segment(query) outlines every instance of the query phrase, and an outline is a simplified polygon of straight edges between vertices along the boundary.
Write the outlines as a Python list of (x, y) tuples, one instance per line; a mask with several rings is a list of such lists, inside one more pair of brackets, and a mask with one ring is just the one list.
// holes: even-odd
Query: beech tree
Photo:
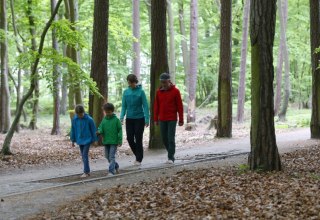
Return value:
[(9, 130), (10, 124), (10, 113), (10, 96), (8, 78), (8, 48), (7, 33), (8, 29), (7, 24), (7, 19), (6, 0), (0, 0), (0, 30), (3, 31), (3, 39), (0, 39), (1, 55), (1, 75), (0, 92), (1, 90), (0, 99), (0, 132), (5, 133)]
[(108, 48), (108, 29), (109, 7), (109, 0), (102, 1), (100, 0), (95, 0), (94, 5), (94, 16), (92, 50), (91, 71), (90, 75), (97, 84), (99, 91), (102, 95), (102, 97), (97, 94), (90, 94), (89, 107), (89, 112), (92, 116), (96, 124), (99, 125), (103, 117), (103, 112), (102, 107), (104, 103), (108, 101), (108, 83), (107, 62), (108, 58), (107, 54)]
[(220, 37), (220, 58), (218, 86), (218, 110), (217, 137), (232, 137), (232, 79), (231, 75), (232, 71), (231, 39), (232, 33), (232, 0), (221, 0), (221, 15), (220, 28), (221, 32)]
[(151, 3), (151, 72), (150, 70), (151, 80), (150, 98), (151, 114), (150, 132), (149, 141), (149, 148), (164, 148), (161, 138), (160, 133), (160, 127), (155, 125), (153, 120), (154, 116), (153, 106), (157, 89), (160, 87), (160, 82), (159, 78), (161, 73), (169, 71), (167, 51), (167, 45), (166, 22), (166, 0), (152, 0)]
[(140, 0), (132, 0), (132, 12), (133, 23), (132, 27), (133, 31), (133, 36), (135, 39), (133, 43), (133, 50), (134, 54), (133, 61), (133, 69), (132, 67), (133, 74), (135, 74), (139, 80), (140, 78), (140, 68), (141, 64), (140, 57)]
[(311, 138), (320, 139), (320, 72), (319, 68), (320, 53), (316, 49), (320, 47), (320, 25), (319, 27), (320, 19), (319, 12), (320, 8), (320, 4), (318, 0), (310, 0), (310, 25), (311, 23), (310, 30), (311, 52), (312, 75), (312, 111), (310, 127), (311, 131)]
[(250, 21), (250, 36), (252, 52), (251, 57), (252, 70), (251, 71), (252, 76), (251, 89), (251, 130), (250, 134), (251, 150), (249, 157), (249, 165), (251, 170), (255, 170), (259, 169), (267, 171), (276, 170), (281, 170), (281, 163), (276, 142), (274, 123), (274, 101), (273, 82), (274, 78), (273, 55), (273, 48), (275, 31), (276, 11), (276, 0), (251, 0)]

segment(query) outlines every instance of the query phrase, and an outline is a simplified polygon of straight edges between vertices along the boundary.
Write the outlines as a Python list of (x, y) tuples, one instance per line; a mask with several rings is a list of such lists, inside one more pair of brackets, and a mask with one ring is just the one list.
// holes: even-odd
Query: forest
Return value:
[[(0, 219), (7, 219), (320, 219), (320, 65), (320, 0), (87, 0), (0, 0)], [(133, 91), (141, 92), (141, 110), (138, 118), (122, 117), (128, 99), (137, 100)], [(139, 132), (128, 129), (133, 118), (139, 123)], [(172, 118), (160, 119), (160, 109)], [(132, 96), (123, 98), (131, 88)], [(171, 91), (174, 96), (166, 96)]]
[[(311, 126), (311, 137), (320, 138), (319, 117), (319, 80), (314, 74), (318, 64), (316, 50), (318, 46), (318, 29), (312, 29), (312, 16), (308, 1), (294, 0), (279, 0), (276, 7), (270, 9), (270, 27), (263, 27), (268, 35), (266, 40), (261, 37), (260, 29), (252, 24), (260, 22), (259, 15), (254, 15), (256, 5), (250, 5), (250, 0), (219, 1), (215, 0), (129, 1), (119, 1), (67, 0), (63, 1), (51, 0), (1, 0), (1, 87), (0, 130), (7, 135), (2, 148), (2, 154), (10, 154), (10, 143), (14, 132), (27, 128), (32, 130), (40, 128), (39, 119), (44, 115), (52, 116), (52, 135), (61, 135), (60, 118), (73, 117), (75, 104), (84, 104), (97, 123), (103, 118), (101, 107), (103, 103), (107, 101), (115, 104), (117, 111), (121, 109), (121, 97), (123, 90), (127, 87), (126, 76), (131, 73), (136, 74), (148, 95), (150, 107), (154, 100), (155, 89), (159, 86), (157, 79), (161, 72), (169, 72), (173, 82), (181, 90), (187, 118), (186, 129), (196, 129), (197, 109), (206, 108), (212, 112), (212, 119), (216, 114), (217, 128), (217, 137), (232, 137), (232, 122), (236, 123), (251, 122), (251, 129), (256, 131), (256, 137), (252, 136), (252, 143), (265, 137), (274, 136), (274, 120), (285, 121), (288, 109), (310, 109), (310, 118), (303, 123)], [(151, 121), (149, 148), (159, 148), (162, 142), (157, 139), (159, 132)], [(275, 139), (272, 144), (260, 143), (264, 147), (276, 148)], [(260, 127), (270, 123), (272, 129), (265, 131)]]

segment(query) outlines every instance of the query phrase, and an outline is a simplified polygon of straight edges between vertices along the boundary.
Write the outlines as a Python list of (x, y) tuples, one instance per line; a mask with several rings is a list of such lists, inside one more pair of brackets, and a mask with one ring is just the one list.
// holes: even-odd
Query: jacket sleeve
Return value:
[(123, 121), (125, 115), (127, 110), (127, 104), (125, 100), (125, 90), (122, 96), (122, 106), (120, 116), (120, 120)]
[(97, 131), (95, 123), (93, 119), (90, 119), (89, 121), (89, 125), (92, 139), (91, 143), (92, 143), (98, 140), (96, 133), (96, 129)]
[(104, 132), (103, 127), (103, 120), (102, 120), (98, 128), (98, 130), (99, 134), (103, 134), (104, 133), (103, 130)]
[(183, 105), (181, 95), (179, 90), (177, 88), (176, 96), (176, 100), (178, 112), (179, 118), (179, 122), (184, 122), (183, 107)]
[(149, 124), (150, 117), (149, 114), (149, 109), (147, 99), (144, 91), (142, 91), (142, 101), (144, 113), (145, 119), (145, 123), (148, 124)]
[(74, 144), (76, 141), (75, 126), (74, 118), (71, 122), (71, 126), (70, 139)]
[(117, 123), (118, 135), (118, 144), (122, 144), (123, 138), (122, 126), (120, 121), (119, 119)]
[(156, 92), (156, 96), (154, 102), (154, 122), (158, 122), (159, 106), (160, 108), (159, 104), (159, 101), (158, 92)]

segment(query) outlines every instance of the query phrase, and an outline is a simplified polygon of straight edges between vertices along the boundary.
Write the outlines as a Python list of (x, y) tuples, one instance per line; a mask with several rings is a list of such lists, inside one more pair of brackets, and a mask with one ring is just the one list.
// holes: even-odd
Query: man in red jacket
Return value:
[[(175, 137), (177, 121), (179, 121), (179, 126), (183, 126), (184, 122), (183, 117), (183, 105), (180, 92), (170, 81), (170, 75), (167, 73), (163, 73), (160, 75), (161, 87), (157, 91), (155, 100), (154, 105), (154, 121), (156, 125), (160, 124), (160, 129), (163, 142), (168, 152), (168, 161), (165, 163), (173, 164), (175, 159), (174, 157), (175, 151)], [(179, 120), (177, 119), (179, 114)]]

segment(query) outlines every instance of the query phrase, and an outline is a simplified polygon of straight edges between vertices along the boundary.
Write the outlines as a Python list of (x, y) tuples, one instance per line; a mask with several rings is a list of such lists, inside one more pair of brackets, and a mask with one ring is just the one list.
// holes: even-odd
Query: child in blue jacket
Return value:
[(70, 137), (72, 142), (72, 146), (75, 147), (75, 143), (79, 145), (80, 151), (82, 158), (84, 168), (83, 170), (83, 174), (80, 176), (83, 178), (88, 177), (90, 174), (89, 159), (88, 155), (89, 153), (90, 145), (96, 141), (97, 141), (96, 132), (96, 127), (94, 121), (89, 115), (85, 113), (84, 107), (81, 105), (77, 105), (75, 108), (75, 115), (72, 121), (71, 133)]

